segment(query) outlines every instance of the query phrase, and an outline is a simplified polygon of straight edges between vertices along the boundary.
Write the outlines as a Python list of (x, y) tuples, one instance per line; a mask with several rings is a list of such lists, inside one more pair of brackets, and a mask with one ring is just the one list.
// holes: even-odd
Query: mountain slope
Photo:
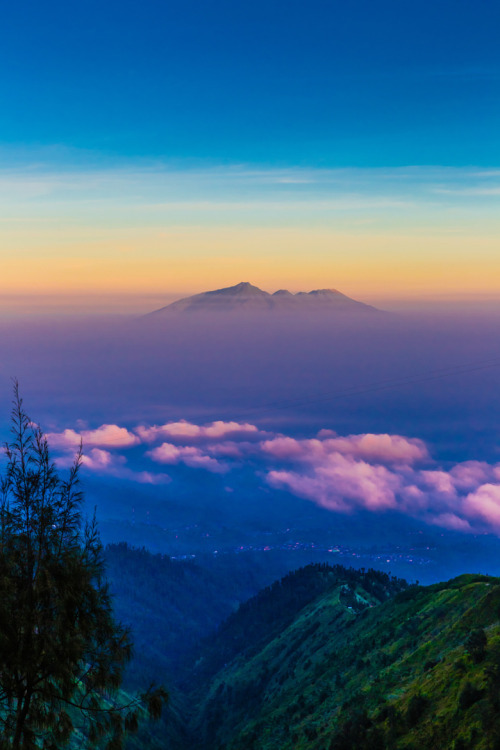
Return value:
[[(186, 664), (201, 640), (212, 635), (224, 621), (244, 602), (252, 597), (265, 595), (265, 588), (298, 564), (297, 554), (269, 550), (265, 555), (249, 552), (236, 555), (200, 556), (193, 560), (181, 560), (131, 547), (125, 543), (107, 545), (105, 552), (107, 575), (114, 600), (114, 610), (118, 619), (131, 628), (134, 642), (134, 659), (127, 674), (126, 686), (136, 688), (153, 681), (166, 683), (171, 688), (185, 675)], [(316, 590), (318, 595), (322, 590), (319, 579), (310, 583), (311, 591)], [(220, 666), (218, 660), (214, 669), (210, 671), (210, 677)], [(293, 616), (292, 612), (286, 615), (288, 621)]]
[(324, 563), (313, 563), (289, 573), (245, 602), (220, 625), (215, 633), (205, 639), (194, 652), (194, 663), (186, 666), (189, 680), (197, 684), (197, 689), (235, 657), (247, 659), (255, 654), (274, 638), (280, 636), (304, 608), (329, 591), (338, 590), (339, 602), (349, 610), (361, 611), (367, 606), (375, 606), (409, 585), (405, 581), (371, 569), (362, 571)]
[(385, 748), (479, 748), (483, 750), (500, 747), (500, 580), (483, 576), (462, 576), (457, 579), (425, 588), (414, 586), (376, 607), (359, 582), (349, 587), (350, 599), (342, 597), (347, 588), (341, 582), (297, 613), (290, 624), (253, 653), (237, 656), (213, 678), (190, 729), (200, 748), (236, 750), (326, 750), (374, 750)]
[[(148, 673), (170, 687), (171, 704), (161, 725), (146, 727), (130, 748), (152, 747), (164, 740), (172, 750), (298, 750), (420, 750), (431, 748), (450, 750), (496, 750), (500, 745), (500, 579), (468, 574), (441, 584), (408, 587), (405, 582), (378, 571), (314, 564), (286, 575), (244, 603), (217, 627), (217, 621), (235, 606), (238, 597), (254, 588), (261, 573), (249, 574), (248, 565), (203, 570), (191, 562), (174, 561), (120, 545), (107, 547), (108, 568), (118, 616), (135, 626), (136, 657), (127, 685), (143, 684)], [(196, 640), (211, 630), (211, 634), (196, 646)]]
[(151, 313), (150, 316), (158, 316), (175, 313), (244, 312), (294, 312), (299, 313), (320, 311), (325, 312), (376, 312), (375, 308), (352, 299), (333, 289), (323, 289), (293, 294), (286, 290), (279, 290), (272, 295), (247, 282), (241, 282), (235, 286), (209, 291), (179, 300)]

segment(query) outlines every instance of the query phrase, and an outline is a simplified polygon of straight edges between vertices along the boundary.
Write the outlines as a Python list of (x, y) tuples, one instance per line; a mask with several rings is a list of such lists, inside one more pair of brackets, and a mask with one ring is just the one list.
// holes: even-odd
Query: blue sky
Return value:
[(499, 294), (500, 109), (500, 7), (496, 2), (378, 0), (350, 2), (258, 0), (252, 3), (223, 0), (96, 2), (18, 2), (4, 7), (0, 32), (0, 224), (1, 294), (134, 293), (184, 295), (249, 280), (265, 289), (334, 287), (363, 299), (385, 296)]
[(498, 43), (500, 8), (496, 2), (409, 2), (405, 0), (344, 2), (264, 1), (125, 2), (85, 0), (76, 3), (50, 1), (7, 3), (2, 10), (0, 98), (2, 102), (1, 139), (3, 148), (16, 145), (19, 150), (51, 145), (55, 161), (61, 146), (91, 152), (91, 159), (149, 158), (167, 160), (311, 166), (391, 166), (421, 164), (492, 166), (499, 163), (500, 101), (500, 47)]

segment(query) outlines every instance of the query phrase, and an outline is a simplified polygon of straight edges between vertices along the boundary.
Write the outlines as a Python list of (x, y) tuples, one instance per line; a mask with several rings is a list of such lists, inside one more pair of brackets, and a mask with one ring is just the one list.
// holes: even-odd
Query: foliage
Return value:
[(430, 701), (420, 692), (416, 692), (411, 697), (408, 703), (406, 714), (406, 718), (409, 728), (414, 727), (421, 719)]
[(465, 711), (477, 702), (483, 695), (483, 691), (472, 685), (470, 681), (466, 681), (461, 691), (459, 698), (458, 704), (460, 709)]
[(487, 638), (483, 628), (476, 628), (471, 633), (466, 642), (465, 646), (467, 651), (475, 662), (478, 663), (483, 660), (486, 652)]
[(167, 681), (170, 686), (182, 681), (191, 685), (193, 678), (191, 654), (197, 650), (199, 642), (213, 633), (236, 608), (289, 570), (290, 558), (270, 550), (264, 555), (254, 552), (200, 556), (194, 559), (174, 559), (165, 554), (154, 554), (143, 548), (139, 550), (123, 542), (106, 546), (104, 553), (110, 590), (113, 595), (115, 614), (132, 629), (136, 655), (125, 671), (124, 684), (131, 689), (150, 681)]
[[(191, 742), (200, 737), (206, 750), (252, 748), (256, 750), (340, 750), (347, 748), (378, 750), (433, 747), (485, 750), (500, 746), (500, 624), (498, 620), (500, 580), (490, 577), (467, 575), (446, 583), (409, 589), (379, 603), (369, 596), (361, 576), (349, 587), (350, 595), (346, 598), (346, 582), (340, 580), (299, 610), (276, 633), (253, 644), (252, 618), (262, 624), (274, 606), (266, 601), (270, 591), (254, 600), (252, 607), (241, 606), (239, 617), (246, 611), (250, 645), (241, 650), (213, 676), (193, 714)], [(368, 607), (351, 608), (352, 596), (369, 602)], [(474, 645), (483, 648), (481, 659), (468, 658)], [(218, 632), (230, 641), (236, 631), (225, 626)], [(300, 589), (301, 575), (314, 576), (312, 570), (295, 577)], [(271, 587), (280, 602), (281, 588)], [(294, 602), (291, 593), (281, 601)]]
[[(345, 605), (360, 612), (367, 607), (369, 596), (374, 596), (377, 602), (408, 586), (406, 582), (373, 569), (359, 571), (339, 565), (332, 566), (325, 563), (314, 563), (289, 573), (244, 603), (222, 623), (215, 633), (206, 639), (195, 653), (195, 663), (192, 667), (198, 682), (203, 681), (214, 675), (218, 669), (238, 655), (248, 657), (285, 629), (303, 608), (328, 591), (340, 585), (340, 597)], [(355, 594), (356, 584), (363, 585), (367, 599), (358, 599)], [(306, 639), (310, 634), (306, 631), (301, 638)]]
[(25, 412), (16, 383), (12, 419), (12, 442), (4, 447), (7, 461), (1, 484), (0, 525), (0, 720), (2, 727), (1, 750), (41, 748), (52, 750), (62, 747), (78, 732), (87, 738), (88, 746), (120, 748), (126, 733), (135, 731), (141, 714), (146, 707), (152, 717), (158, 717), (167, 694), (163, 689), (152, 690), (123, 702), (118, 699), (123, 670), (131, 654), (130, 633), (115, 621), (105, 576), (101, 545), (95, 521), (85, 522), (82, 515), (82, 495), (79, 484), (80, 451), (66, 481), (61, 479), (50, 457), (46, 438)]

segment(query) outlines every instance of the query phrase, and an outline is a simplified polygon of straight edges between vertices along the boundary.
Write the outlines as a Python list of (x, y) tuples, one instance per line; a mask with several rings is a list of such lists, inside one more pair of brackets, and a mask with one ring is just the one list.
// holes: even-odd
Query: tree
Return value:
[(468, 652), (475, 663), (481, 662), (484, 658), (486, 653), (487, 637), (483, 628), (473, 629), (466, 641), (465, 646), (466, 651)]
[(135, 730), (141, 715), (145, 712), (157, 719), (167, 696), (162, 687), (125, 699), (119, 691), (124, 668), (131, 655), (132, 646), (129, 632), (114, 620), (111, 600), (106, 581), (102, 551), (95, 519), (85, 522), (82, 510), (83, 498), (79, 483), (79, 470), (82, 458), (81, 447), (66, 480), (62, 480), (50, 457), (47, 441), (40, 428), (32, 423), (25, 411), (15, 382), (11, 430), (14, 439), (5, 446), (6, 467), (1, 477), (0, 518), (0, 750), (57, 750), (78, 734), (86, 738), (87, 747), (120, 748), (126, 732)]
[(429, 704), (429, 701), (427, 697), (419, 692), (417, 692), (411, 696), (407, 707), (406, 714), (407, 722), (410, 728), (415, 727), (422, 717)]

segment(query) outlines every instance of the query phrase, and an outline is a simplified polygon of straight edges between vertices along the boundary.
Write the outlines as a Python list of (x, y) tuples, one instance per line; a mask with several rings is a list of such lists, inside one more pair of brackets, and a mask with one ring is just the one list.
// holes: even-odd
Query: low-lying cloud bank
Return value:
[[(59, 454), (58, 460), (64, 465), (82, 440), (86, 452), (83, 462), (88, 470), (142, 483), (163, 484), (169, 481), (169, 475), (155, 469), (155, 465), (181, 466), (227, 476), (231, 471), (237, 485), (238, 470), (249, 467), (271, 488), (287, 491), (337, 513), (352, 513), (360, 509), (375, 512), (394, 510), (437, 526), (467, 532), (492, 532), (500, 534), (500, 465), (477, 461), (462, 462), (449, 467), (436, 466), (423, 440), (388, 434), (365, 434), (340, 436), (330, 430), (321, 430), (315, 438), (303, 439), (264, 431), (249, 423), (216, 421), (202, 426), (183, 420), (154, 426), (139, 425), (131, 429), (107, 423), (95, 429), (78, 431), (70, 429), (48, 435), (49, 443)], [(149, 471), (137, 471), (129, 467), (129, 460), (121, 451), (130, 450), (129, 458), (138, 463), (146, 460), (153, 466)]]

